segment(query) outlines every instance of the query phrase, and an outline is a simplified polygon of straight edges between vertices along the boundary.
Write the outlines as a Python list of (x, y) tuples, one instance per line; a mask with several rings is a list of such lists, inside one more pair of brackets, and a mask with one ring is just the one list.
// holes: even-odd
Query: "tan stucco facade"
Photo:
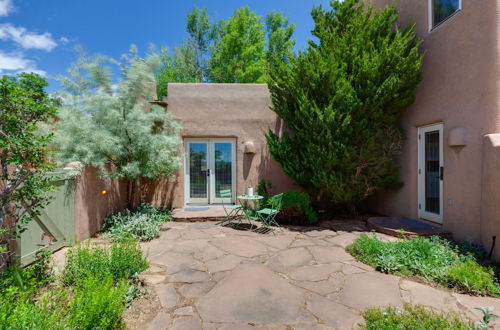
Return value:
[(168, 104), (166, 108), (182, 126), (181, 136), (183, 140), (182, 154), (183, 158), (183, 164), (174, 178), (163, 180), (156, 184), (149, 185), (148, 199), (157, 205), (167, 205), (176, 208), (185, 206), (187, 202), (185, 182), (186, 174), (184, 142), (190, 139), (222, 139), (235, 141), (235, 195), (245, 193), (248, 186), (256, 189), (260, 179), (272, 180), (272, 192), (281, 192), (290, 190), (294, 188), (291, 180), (283, 174), (279, 166), (270, 156), (265, 137), (265, 133), (270, 129), (279, 133), (282, 128), (282, 122), (270, 108), (270, 95), (266, 84), (196, 84), (170, 83), (168, 87)]
[[(414, 218), (418, 216), (418, 141), (418, 127), (441, 122), (444, 130), (443, 139), (444, 170), (443, 187), (443, 227), (452, 231), (457, 240), (471, 239), (476, 242), (482, 242), (489, 250), (493, 236), (500, 236), (500, 214), (496, 208), (500, 201), (500, 146), (496, 133), (500, 132), (500, 106), (499, 35), (500, 23), (499, 19), (500, 1), (462, 0), (462, 9), (433, 30), (429, 32), (429, 4), (427, 0), (396, 0), (400, 14), (399, 25), (404, 26), (415, 23), (418, 36), (423, 39), (422, 50), (426, 52), (423, 70), (423, 80), (416, 96), (416, 102), (403, 113), (400, 122), (407, 138), (399, 160), (401, 165), (401, 179), (405, 186), (398, 191), (381, 193), (370, 200), (371, 209), (382, 214), (402, 216)], [(374, 6), (383, 6), (393, 1), (387, 0), (373, 0)], [(500, 258), (500, 244), (496, 245), (495, 258)]]

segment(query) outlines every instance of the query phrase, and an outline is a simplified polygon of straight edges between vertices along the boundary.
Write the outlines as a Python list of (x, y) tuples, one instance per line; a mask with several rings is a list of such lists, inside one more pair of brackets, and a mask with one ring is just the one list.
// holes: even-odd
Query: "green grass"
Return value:
[(48, 267), (48, 258), (44, 257), (33, 265), (27, 268), (12, 267), (0, 272), (0, 329), (113, 329), (122, 328), (121, 317), (127, 303), (137, 294), (136, 274), (149, 267), (137, 244), (133, 242), (117, 242), (107, 247), (91, 244), (78, 245), (67, 251), (67, 262), (60, 278), (55, 278)]
[(459, 247), (448, 241), (437, 236), (429, 238), (401, 239), (396, 242), (384, 242), (368, 235), (363, 234), (346, 249), (359, 260), (374, 267), (381, 272), (395, 274), (402, 276), (418, 276), (426, 279), (458, 290), (466, 293), (496, 296), (500, 295), (500, 288), (491, 269), (480, 265), (475, 260), (474, 253), (464, 253), (463, 247)]
[(101, 229), (106, 232), (104, 236), (117, 240), (124, 240), (128, 239), (144, 241), (148, 241), (158, 237), (162, 224), (167, 221), (171, 220), (171, 214), (170, 210), (158, 209), (150, 205), (143, 204), (139, 207), (131, 211), (127, 210), (116, 214), (108, 215), (105, 219)]
[(365, 320), (365, 324), (359, 325), (362, 330), (378, 330), (382, 329), (387, 330), (463, 330), (467, 330), (474, 329), (471, 323), (466, 323), (461, 320), (457, 314), (450, 313), (448, 314), (442, 314), (431, 311), (422, 307), (413, 307), (406, 305), (403, 310), (396, 309), (391, 307), (387, 308), (378, 308), (370, 309), (363, 313)]

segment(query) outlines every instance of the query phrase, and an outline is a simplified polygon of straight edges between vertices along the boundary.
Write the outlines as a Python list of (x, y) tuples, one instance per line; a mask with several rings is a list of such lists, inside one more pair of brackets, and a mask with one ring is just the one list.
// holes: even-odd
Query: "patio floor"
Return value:
[[(126, 326), (132, 329), (255, 329), (264, 328), (287, 329), (353, 329), (362, 319), (361, 312), (367, 308), (377, 306), (401, 306), (405, 303), (421, 304), (445, 311), (456, 311), (477, 321), (481, 316), (472, 308), (480, 306), (494, 306), (496, 311), (500, 311), (500, 299), (476, 297), (454, 293), (445, 289), (435, 288), (395, 276), (382, 274), (363, 264), (355, 261), (344, 249), (360, 233), (322, 229), (303, 231), (290, 229), (272, 236), (217, 226), (212, 222), (183, 223), (171, 222), (165, 225), (160, 238), (140, 245), (148, 256), (151, 266), (141, 277), (148, 284), (151, 294), (148, 298), (139, 298), (125, 314)], [(385, 239), (395, 239), (388, 236), (380, 235)]]
[(173, 221), (207, 221), (222, 220), (226, 215), (222, 205), (187, 205), (187, 206), (173, 210), (172, 215)]

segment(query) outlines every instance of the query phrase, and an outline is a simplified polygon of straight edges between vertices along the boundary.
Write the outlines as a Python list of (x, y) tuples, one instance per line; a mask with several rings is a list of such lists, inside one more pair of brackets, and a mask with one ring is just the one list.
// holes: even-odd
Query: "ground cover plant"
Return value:
[(466, 330), (477, 329), (469, 322), (465, 322), (460, 319), (458, 315), (452, 313), (446, 314), (441, 314), (418, 306), (414, 307), (406, 305), (402, 310), (393, 307), (385, 308), (376, 308), (370, 309), (364, 312), (365, 323), (359, 326), (364, 330), (381, 330), (379, 329), (392, 330), (418, 329), (425, 330)]
[(134, 210), (127, 210), (114, 214), (108, 215), (105, 219), (101, 230), (106, 232), (104, 237), (109, 237), (115, 240), (134, 239), (132, 240), (148, 241), (159, 236), (161, 225), (165, 222), (171, 220), (171, 212), (167, 209), (159, 209), (147, 204), (143, 204)]
[(346, 250), (361, 261), (374, 267), (381, 272), (395, 274), (403, 276), (418, 276), (430, 281), (468, 293), (483, 295), (500, 296), (500, 287), (496, 280), (492, 269), (481, 265), (477, 262), (473, 253), (464, 253), (462, 249), (446, 239), (435, 236), (429, 238), (421, 237), (410, 239), (400, 239), (395, 242), (384, 242), (373, 236), (363, 234), (358, 238)]
[(148, 266), (136, 242), (121, 242), (106, 246), (91, 244), (79, 245), (70, 249), (67, 256), (67, 263), (60, 277), (55, 277), (49, 268), (48, 256), (43, 256), (26, 269), (15, 266), (0, 271), (0, 329), (114, 329), (122, 327), (121, 316), (127, 304), (137, 292), (138, 283), (136, 274)]

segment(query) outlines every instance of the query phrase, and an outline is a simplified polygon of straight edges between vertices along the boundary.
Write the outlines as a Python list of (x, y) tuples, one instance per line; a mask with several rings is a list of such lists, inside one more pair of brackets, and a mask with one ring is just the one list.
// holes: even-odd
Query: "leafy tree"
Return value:
[(211, 82), (222, 83), (257, 83), (266, 81), (266, 55), (265, 46), (266, 42), (264, 28), (261, 18), (258, 16), (246, 6), (236, 10), (233, 16), (226, 21), (221, 20), (219, 24), (213, 45), (211, 47), (211, 56), (208, 62), (208, 77)]
[(44, 78), (32, 73), (20, 73), (18, 77), (4, 76), (0, 78), (0, 237), (0, 252), (5, 252), (5, 242), (12, 237), (16, 229), (4, 227), (7, 216), (12, 216), (20, 226), (36, 216), (49, 200), (46, 193), (54, 189), (49, 178), (46, 173), (54, 168), (54, 164), (48, 161), (48, 144), (52, 138), (52, 134), (37, 134), (40, 123), (50, 120), (56, 113), (55, 101), (44, 90), (48, 85)]
[(197, 63), (197, 57), (195, 49), (188, 42), (183, 42), (181, 46), (174, 48), (173, 53), (170, 53), (168, 49), (163, 46), (160, 54), (161, 66), (155, 70), (155, 77), (157, 96), (161, 99), (167, 95), (167, 91), (168, 83), (173, 82), (196, 83), (202, 82), (202, 76), (199, 74), (200, 70)]
[(295, 30), (295, 25), (289, 25), (288, 19), (278, 12), (271, 12), (266, 17), (266, 24), (267, 46), (266, 59), (270, 68), (274, 67), (276, 62), (288, 62), (293, 55), (293, 48), (296, 41), (292, 37)]
[(206, 80), (206, 59), (210, 45), (214, 37), (214, 27), (210, 22), (207, 8), (200, 9), (196, 7), (187, 15), (186, 29), (189, 36), (187, 40), (182, 42), (181, 47), (175, 47), (172, 53), (166, 48), (162, 46), (161, 53), (161, 57), (162, 65), (156, 70), (155, 75), (157, 87), (157, 94), (160, 99), (167, 96), (167, 87), (169, 82), (184, 82), (199, 83)]
[(69, 76), (61, 79), (65, 91), (62, 96), (66, 103), (60, 108), (60, 119), (55, 139), (59, 161), (77, 161), (98, 167), (102, 177), (122, 179), (128, 182), (128, 205), (131, 209), (136, 191), (137, 181), (142, 177), (154, 179), (172, 176), (180, 164), (180, 127), (162, 107), (146, 102), (152, 96), (153, 71), (159, 64), (159, 56), (151, 55), (145, 60), (137, 57), (135, 49), (132, 49), (132, 56), (124, 57), (125, 61), (122, 65), (122, 78), (115, 93), (112, 87), (112, 70), (107, 64), (110, 60), (103, 57), (90, 58), (83, 56), (68, 70)]
[(325, 10), (320, 6), (313, 9), (312, 14), (315, 24), (313, 34), (319, 41), (310, 41), (307, 50), (292, 58), (290, 62), (276, 63), (272, 70), (270, 87), (274, 111), (283, 119), (291, 132), (280, 137), (272, 132), (268, 132), (267, 139), (272, 156), (278, 161), (286, 174), (311, 193), (327, 196), (335, 203), (346, 204), (353, 211), (356, 204), (377, 190), (398, 186), (398, 166), (394, 159), (401, 149), (403, 134), (397, 124), (401, 112), (414, 101), (414, 93), (421, 80), (422, 57), (418, 49), (420, 41), (416, 39), (413, 25), (402, 31), (394, 25), (399, 15), (393, 5), (380, 10), (368, 7), (360, 0), (331, 1), (332, 10)]

